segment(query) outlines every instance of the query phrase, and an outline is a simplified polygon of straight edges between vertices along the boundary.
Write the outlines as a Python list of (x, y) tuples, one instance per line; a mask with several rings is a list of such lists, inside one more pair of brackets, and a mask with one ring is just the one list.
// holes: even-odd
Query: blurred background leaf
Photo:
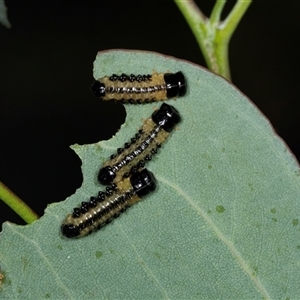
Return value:
[(4, 0), (0, 0), (0, 23), (4, 26), (8, 28), (12, 27), (11, 26), (11, 25), (7, 17), (7, 8), (6, 8)]

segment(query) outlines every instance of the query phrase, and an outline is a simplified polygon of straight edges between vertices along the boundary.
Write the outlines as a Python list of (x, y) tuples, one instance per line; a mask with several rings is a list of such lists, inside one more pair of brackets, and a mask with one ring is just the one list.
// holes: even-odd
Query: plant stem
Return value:
[(210, 19), (211, 24), (216, 24), (216, 27), (219, 23), (221, 18), (221, 14), (224, 7), (226, 3), (226, 0), (217, 0), (215, 6), (214, 6), (211, 14)]
[(226, 34), (227, 38), (230, 39), (237, 26), (248, 8), (252, 1), (253, 0), (239, 0), (235, 5), (230, 13), (227, 17), (223, 22), (222, 25), (224, 34)]
[(228, 56), (228, 47), (230, 39), (233, 33), (248, 7), (251, 4), (252, 0), (238, 0), (234, 7), (228, 16), (223, 22), (220, 20), (222, 11), (226, 3), (226, 0), (217, 0), (211, 14), (210, 18), (207, 18), (192, 0), (174, 0), (190, 27), (195, 37), (202, 52), (209, 69), (218, 74), (230, 80), (230, 70)]
[(16, 195), (6, 186), (1, 182), (0, 183), (0, 199), (2, 200), (20, 216), (23, 220), (29, 224), (35, 221), (39, 218), (37, 214), (25, 203)]

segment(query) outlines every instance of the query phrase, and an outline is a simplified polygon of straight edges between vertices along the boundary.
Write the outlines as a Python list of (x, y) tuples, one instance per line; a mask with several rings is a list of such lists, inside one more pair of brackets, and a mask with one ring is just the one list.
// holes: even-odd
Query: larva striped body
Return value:
[(173, 106), (163, 103), (160, 108), (153, 113), (151, 117), (145, 121), (142, 127), (129, 143), (125, 143), (124, 148), (119, 148), (116, 154), (112, 155), (110, 159), (104, 163), (98, 174), (98, 181), (102, 184), (106, 185), (119, 182), (125, 177), (130, 176), (130, 174), (134, 174), (137, 170), (144, 167), (146, 162), (147, 161), (151, 160), (152, 156), (157, 153), (157, 149), (168, 137), (170, 133), (179, 122), (180, 122), (181, 118), (178, 111)]
[(129, 207), (141, 199), (140, 198), (148, 194), (156, 189), (156, 181), (154, 175), (146, 169), (143, 170), (134, 174), (129, 178), (127, 178), (117, 184), (107, 188), (105, 192), (99, 192), (98, 197), (91, 197), (89, 202), (82, 202), (80, 207), (74, 208), (73, 213), (67, 216), (61, 227), (61, 231), (64, 236), (68, 238), (82, 237), (96, 230), (100, 229), (117, 217)]
[(99, 97), (103, 100), (107, 101), (111, 100), (134, 104), (137, 103), (147, 103), (155, 101), (160, 101), (179, 96), (184, 96), (186, 92), (186, 81), (183, 73), (179, 71), (175, 74), (171, 73), (154, 73), (151, 75), (129, 75), (123, 74), (119, 76), (114, 74), (110, 77), (106, 76), (95, 81), (92, 85), (91, 89), (95, 96)]

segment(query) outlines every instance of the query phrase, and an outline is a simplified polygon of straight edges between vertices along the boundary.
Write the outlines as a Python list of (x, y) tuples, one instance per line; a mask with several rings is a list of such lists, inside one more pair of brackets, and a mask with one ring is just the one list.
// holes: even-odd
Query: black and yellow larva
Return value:
[(106, 192), (99, 192), (97, 197), (91, 197), (88, 202), (82, 202), (80, 207), (74, 208), (73, 213), (67, 216), (61, 227), (61, 231), (64, 236), (68, 238), (72, 238), (85, 236), (96, 230), (100, 229), (117, 217), (129, 207), (140, 200), (144, 196), (148, 194), (156, 189), (156, 181), (153, 173), (144, 168), (143, 170), (134, 174), (129, 178), (124, 179), (117, 184), (106, 188)]
[(94, 81), (91, 88), (92, 92), (103, 100), (107, 101), (111, 100), (134, 104), (146, 103), (165, 100), (171, 98), (183, 96), (186, 94), (186, 81), (183, 73), (180, 71), (176, 73), (157, 73), (155, 72), (151, 75), (129, 75), (123, 74), (119, 76), (115, 74), (109, 77), (107, 76)]
[(152, 156), (157, 153), (157, 150), (168, 137), (170, 133), (181, 120), (179, 113), (173, 106), (163, 103), (159, 109), (153, 112), (152, 116), (146, 120), (136, 135), (132, 138), (130, 142), (126, 143), (123, 148), (119, 148), (116, 154), (113, 154), (103, 165), (98, 174), (98, 181), (102, 184), (107, 185), (118, 182), (124, 178), (129, 176), (145, 166), (146, 161), (151, 160)]

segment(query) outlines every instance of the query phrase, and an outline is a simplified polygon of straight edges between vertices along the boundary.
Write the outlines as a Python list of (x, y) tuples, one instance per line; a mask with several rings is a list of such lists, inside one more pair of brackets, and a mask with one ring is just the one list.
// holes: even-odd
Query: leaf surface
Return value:
[(142, 123), (161, 103), (126, 106), (127, 118), (120, 131), (110, 140), (91, 145), (71, 146), (82, 159), (83, 184), (81, 188), (64, 202), (51, 204), (42, 218), (33, 224), (24, 226), (5, 223), (0, 238), (0, 259), (1, 269), (5, 277), (1, 286), (0, 297), (18, 299), (60, 298), (152, 299), (294, 299), (300, 296), (300, 227), (299, 222), (300, 200), (300, 177), (299, 166), (281, 139), (277, 136), (267, 120), (245, 96), (225, 80), (192, 63), (149, 52), (115, 50), (98, 53), (94, 66), (94, 77), (98, 78), (115, 73), (151, 74), (153, 70), (160, 72), (175, 72), (181, 70), (187, 78), (188, 92), (186, 96), (167, 102), (177, 108), (182, 117), (182, 121), (147, 167), (154, 173), (158, 181), (158, 189), (100, 231), (81, 239), (69, 240), (60, 235), (60, 224), (73, 207), (103, 189), (96, 181), (96, 175), (102, 162), (133, 136)]

